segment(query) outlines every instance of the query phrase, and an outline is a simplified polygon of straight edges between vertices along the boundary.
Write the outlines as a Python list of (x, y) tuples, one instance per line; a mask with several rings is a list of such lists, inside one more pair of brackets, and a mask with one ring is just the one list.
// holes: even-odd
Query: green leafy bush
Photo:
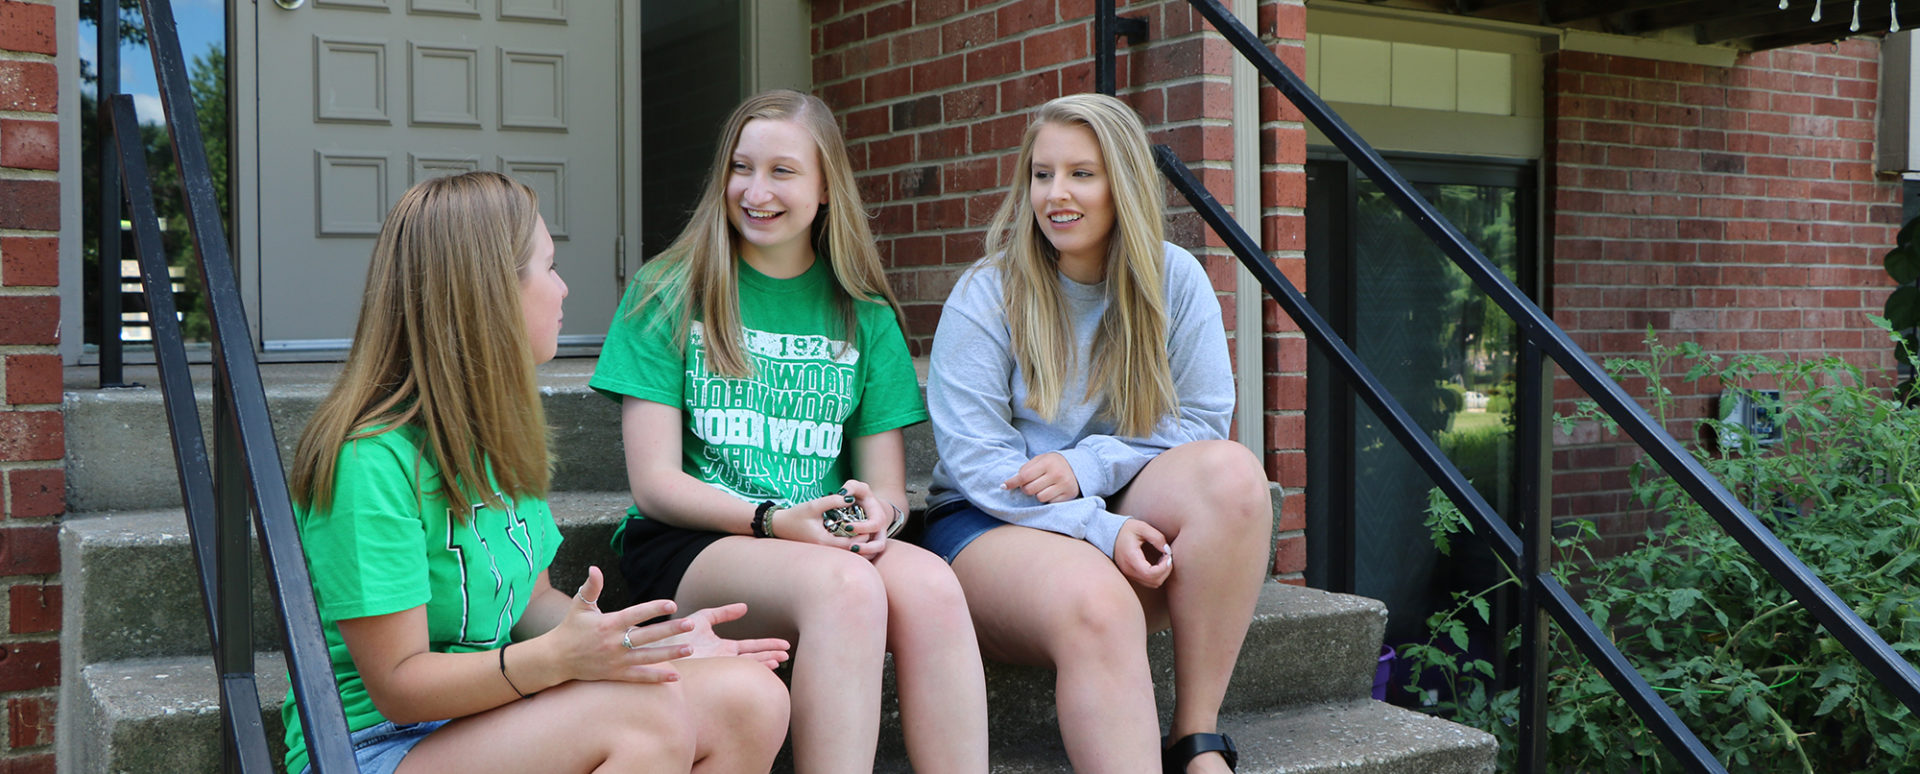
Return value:
[[(1920, 724), (1667, 475), (1644, 459), (1629, 472), (1636, 502), (1669, 519), (1633, 550), (1597, 561), (1586, 549), (1595, 536), (1591, 523), (1561, 525), (1554, 574), (1584, 598), (1582, 606), (1722, 762), (1742, 772), (1912, 772), (1920, 755)], [(1724, 360), (1691, 344), (1664, 347), (1649, 333), (1650, 359), (1607, 361), (1608, 371), (1646, 376), (1655, 416), (1664, 422), (1671, 399), (1662, 375), (1685, 366), (1684, 381), (1716, 377), (1729, 388), (1778, 388), (1785, 397), (1775, 408), (1788, 437), (1766, 450), (1739, 434), (1727, 435), (1729, 448), (1693, 448), (1692, 453), (1848, 605), (1911, 662), (1920, 650), (1920, 485), (1920, 410), (1904, 408), (1888, 390), (1867, 385), (1857, 369), (1835, 358), (1788, 362), (1747, 355)], [(1621, 772), (1682, 770), (1563, 634), (1551, 643), (1548, 756), (1557, 770)], [(1466, 658), (1468, 627), (1489, 621), (1489, 601), (1497, 588), (1456, 595), (1456, 607), (1429, 618), (1430, 642), (1402, 649), (1415, 671), (1444, 684), (1434, 711), (1494, 732), (1512, 755), (1519, 690), (1497, 690), (1491, 665)], [(1442, 551), (1468, 526), (1437, 491), (1429, 507), (1429, 527)], [(1595, 421), (1618, 430), (1589, 404), (1561, 424)], [(1707, 439), (1721, 438), (1719, 420), (1704, 419)], [(1517, 630), (1507, 634), (1506, 648), (1518, 648)]]

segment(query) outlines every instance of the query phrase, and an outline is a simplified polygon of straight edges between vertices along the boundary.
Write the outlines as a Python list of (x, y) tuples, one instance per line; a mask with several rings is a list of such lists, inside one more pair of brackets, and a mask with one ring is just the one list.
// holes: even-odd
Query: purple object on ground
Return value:
[(1386, 701), (1388, 686), (1392, 670), (1393, 662), (1396, 657), (1393, 647), (1383, 645), (1378, 660), (1372, 691), (1372, 698), (1379, 701)]

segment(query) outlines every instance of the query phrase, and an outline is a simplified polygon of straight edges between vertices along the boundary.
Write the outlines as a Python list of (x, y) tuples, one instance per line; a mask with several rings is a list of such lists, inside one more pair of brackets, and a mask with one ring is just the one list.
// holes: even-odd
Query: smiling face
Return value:
[(521, 305), (529, 343), (533, 350), (536, 363), (545, 363), (557, 354), (557, 340), (562, 324), (564, 299), (569, 290), (554, 264), (555, 248), (549, 231), (542, 217), (537, 220), (530, 257), (520, 275)]
[(1103, 273), (1108, 243), (1114, 223), (1113, 201), (1102, 154), (1092, 130), (1084, 125), (1047, 123), (1036, 131), (1031, 158), (1029, 199), (1040, 230), (1059, 253), (1061, 262)]
[(765, 255), (778, 260), (811, 255), (810, 230), (816, 214), (825, 201), (825, 189), (818, 150), (808, 131), (795, 121), (753, 118), (744, 125), (729, 164), (726, 198), (729, 220), (742, 238), (741, 250), (751, 262)]

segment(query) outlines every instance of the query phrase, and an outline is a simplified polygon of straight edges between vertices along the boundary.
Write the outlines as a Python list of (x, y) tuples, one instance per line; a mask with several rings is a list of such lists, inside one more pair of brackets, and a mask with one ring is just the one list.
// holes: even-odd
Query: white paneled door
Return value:
[(621, 236), (630, 217), (624, 191), (634, 181), (620, 141), (634, 135), (621, 92), (623, 48), (636, 6), (607, 0), (269, 0), (250, 5), (251, 31), (241, 16), (238, 76), (241, 233), (250, 304), (265, 352), (334, 358), (350, 341), (370, 251), (386, 211), (411, 184), (435, 176), (479, 169), (502, 172), (533, 187), (555, 240), (557, 262), (570, 285), (564, 344), (597, 345), (617, 302)]

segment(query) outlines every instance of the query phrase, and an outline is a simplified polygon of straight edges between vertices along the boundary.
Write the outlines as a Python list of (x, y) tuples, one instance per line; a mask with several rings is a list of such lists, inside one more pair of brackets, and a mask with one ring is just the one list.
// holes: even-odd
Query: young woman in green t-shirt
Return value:
[[(751, 97), (735, 111), (724, 128), (712, 171), (689, 224), (672, 245), (641, 270), (613, 322), (591, 385), (620, 402), (629, 482), (636, 505), (617, 540), (630, 588), (647, 597), (671, 597), (690, 610), (722, 600), (750, 603), (754, 615), (722, 628), (739, 636), (797, 637), (791, 684), (794, 766), (800, 774), (872, 771), (878, 735), (884, 655), (892, 652), (907, 752), (920, 773), (987, 771), (986, 702), (980, 657), (960, 586), (945, 562), (916, 546), (888, 539), (907, 513), (902, 427), (927, 419), (903, 334), (898, 305), (887, 286), (838, 127), (824, 102), (796, 91), (775, 91)], [(865, 515), (836, 533), (828, 524), (850, 505)]]
[[(715, 637), (711, 628), (745, 613), (743, 604), (703, 610), (673, 622), (639, 625), (676, 608), (665, 600), (604, 612), (596, 605), (603, 581), (595, 568), (575, 596), (553, 589), (547, 571), (561, 538), (544, 498), (550, 481), (547, 432), (533, 368), (554, 356), (567, 288), (553, 264), (554, 246), (530, 188), (492, 172), (477, 172), (426, 181), (408, 191), (387, 217), (374, 250), (356, 333), (344, 372), (303, 432), (291, 474), (296, 517), (360, 770), (364, 774), (641, 771), (765, 772), (784, 737), (789, 703), (773, 668), (786, 659), (785, 641), (733, 641)], [(289, 772), (309, 769), (304, 735), (290, 695), (285, 705)]]

